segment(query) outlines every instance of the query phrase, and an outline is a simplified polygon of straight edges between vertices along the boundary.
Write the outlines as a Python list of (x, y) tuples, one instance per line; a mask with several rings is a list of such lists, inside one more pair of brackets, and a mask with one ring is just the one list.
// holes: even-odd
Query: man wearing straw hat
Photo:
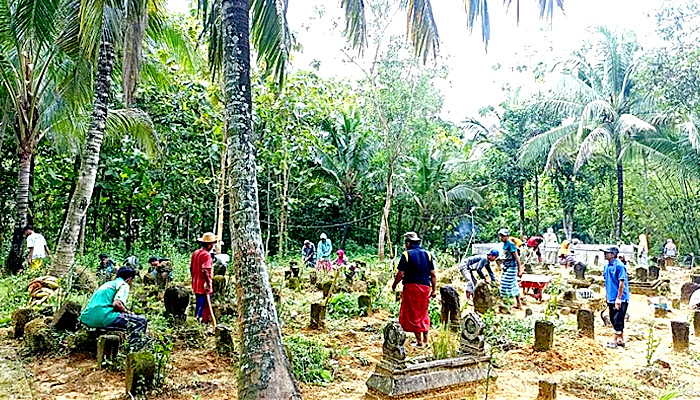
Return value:
[(204, 233), (197, 241), (200, 243), (199, 249), (194, 252), (191, 259), (191, 270), (192, 288), (196, 298), (196, 304), (195, 315), (203, 323), (207, 323), (210, 318), (208, 307), (208, 296), (213, 293), (212, 274), (213, 263), (210, 253), (218, 238), (211, 232)]

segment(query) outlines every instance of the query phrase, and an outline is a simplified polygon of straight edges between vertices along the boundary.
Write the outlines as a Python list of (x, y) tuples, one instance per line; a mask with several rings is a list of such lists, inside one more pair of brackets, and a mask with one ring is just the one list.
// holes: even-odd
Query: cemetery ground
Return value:
[[(528, 296), (523, 310), (501, 307), (499, 299), (483, 318), (497, 380), (489, 383), (488, 399), (537, 399), (539, 380), (546, 379), (557, 381), (557, 399), (700, 399), (700, 339), (694, 335), (691, 313), (683, 303), (666, 315), (655, 314), (644, 295), (632, 294), (625, 331), (627, 343), (626, 348), (610, 349), (605, 346), (612, 337), (612, 328), (604, 325), (599, 309), (595, 311), (595, 338), (579, 337), (576, 315), (563, 298), (572, 275), (570, 270), (554, 268), (548, 272), (553, 280), (541, 303)], [(328, 303), (324, 329), (309, 328), (311, 304), (325, 301), (320, 287), (310, 284), (310, 270), (302, 270), (299, 282), (284, 275), (289, 262), (270, 263), (273, 291), (277, 297), (283, 335), (296, 377), (305, 399), (362, 399), (367, 391), (366, 382), (382, 357), (383, 329), (387, 322), (397, 319), (399, 303), (390, 288), (393, 272), (390, 266), (366, 259), (365, 278), (357, 277), (349, 284), (341, 272)], [(14, 339), (12, 314), (15, 309), (25, 306), (29, 299), (26, 288), (32, 278), (27, 275), (0, 279), (0, 321), (2, 325), (0, 349), (0, 398), (17, 399), (127, 399), (125, 392), (124, 350), (98, 368), (94, 352), (76, 346), (75, 333), (51, 331), (53, 345), (39, 351), (29, 348), (27, 339)], [(145, 397), (154, 399), (236, 399), (236, 348), (225, 348), (188, 314), (187, 322), (178, 324), (165, 317), (161, 290), (135, 282), (130, 297), (130, 306), (149, 317), (149, 330), (159, 341), (149, 348), (159, 362), (155, 386)], [(412, 335), (407, 335), (406, 348), (409, 358), (434, 355), (439, 343), (458, 343), (458, 334), (439, 328), (440, 298), (431, 301), (431, 348), (419, 350), (411, 346)], [(235, 306), (230, 299), (235, 292), (230, 285), (214, 298), (220, 323), (235, 331), (237, 326)], [(533, 350), (535, 320), (546, 318), (555, 324), (554, 342), (551, 350), (539, 352)], [(459, 292), (463, 312), (473, 311), (472, 305), (464, 306), (464, 284), (456, 266), (438, 270), (438, 286), (451, 285)], [(672, 320), (690, 321), (690, 342), (688, 351), (674, 352), (670, 325)], [(660, 274), (671, 281), (669, 304), (679, 297), (681, 285), (690, 281), (690, 270), (672, 267)], [(187, 265), (185, 255), (175, 262), (175, 284), (187, 287)], [(358, 306), (358, 296), (370, 294), (373, 309), (368, 312)], [(68, 298), (84, 305), (90, 295), (72, 290)], [(318, 278), (319, 285), (332, 280), (333, 275), (326, 274)], [(475, 398), (484, 399), (485, 384), (481, 383)], [(57, 297), (51, 304), (55, 311), (59, 305)], [(454, 264), (441, 258), (441, 266)], [(525, 317), (527, 307), (534, 312)]]

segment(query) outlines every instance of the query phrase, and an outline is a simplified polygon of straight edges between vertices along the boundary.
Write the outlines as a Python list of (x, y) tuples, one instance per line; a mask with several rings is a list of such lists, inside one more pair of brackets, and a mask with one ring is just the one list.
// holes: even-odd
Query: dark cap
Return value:
[(600, 252), (601, 251), (605, 253), (611, 253), (617, 255), (619, 252), (619, 250), (617, 246), (610, 246), (608, 247), (600, 248)]

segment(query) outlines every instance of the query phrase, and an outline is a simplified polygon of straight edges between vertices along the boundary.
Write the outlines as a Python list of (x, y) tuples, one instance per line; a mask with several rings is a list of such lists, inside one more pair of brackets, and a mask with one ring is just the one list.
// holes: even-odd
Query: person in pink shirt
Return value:
[(207, 232), (202, 235), (198, 240), (201, 247), (192, 254), (190, 270), (192, 282), (192, 288), (196, 298), (195, 316), (203, 323), (207, 323), (210, 318), (207, 302), (211, 300), (207, 298), (213, 293), (212, 273), (213, 263), (210, 253), (217, 239), (213, 233)]

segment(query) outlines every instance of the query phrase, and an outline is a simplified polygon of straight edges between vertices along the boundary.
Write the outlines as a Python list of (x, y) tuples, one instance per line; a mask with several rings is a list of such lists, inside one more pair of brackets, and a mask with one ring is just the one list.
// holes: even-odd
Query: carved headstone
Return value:
[(648, 270), (644, 267), (637, 267), (635, 270), (635, 280), (639, 282), (647, 282), (648, 276)]
[(474, 312), (470, 312), (462, 319), (460, 347), (460, 353), (468, 355), (478, 356), (482, 356), (486, 354), (484, 338), (484, 330), (485, 326), (479, 315)]
[(450, 325), (458, 327), (461, 314), (460, 301), (458, 292), (451, 286), (443, 286), (440, 288), (441, 304), (441, 315), (440, 320), (441, 324), (445, 324), (449, 323)]
[(82, 307), (79, 303), (72, 301), (66, 301), (61, 307), (54, 316), (52, 322), (52, 326), (57, 330), (67, 330), (73, 332), (77, 331), (79, 319), (81, 313)]
[(657, 266), (652, 265), (652, 266), (649, 267), (649, 271), (648, 276), (649, 280), (654, 281), (660, 278), (660, 268)]
[(401, 368), (405, 367), (406, 351), (405, 346), (406, 336), (404, 331), (398, 322), (392, 321), (386, 325), (383, 332), (384, 336), (383, 351), (382, 364), (390, 366), (394, 368)]
[(587, 268), (585, 264), (580, 262), (576, 262), (573, 267), (573, 269), (575, 276), (577, 280), (584, 280), (585, 278), (585, 273), (587, 269)]
[(684, 321), (671, 321), (671, 328), (672, 332), (673, 342), (674, 351), (680, 352), (683, 351), (687, 351), (689, 347), (689, 334), (690, 330), (689, 323)]
[(134, 394), (142, 393), (152, 388), (157, 367), (155, 358), (152, 353), (144, 352), (138, 352), (136, 353), (132, 353), (127, 356), (126, 363), (125, 380), (127, 393)]
[(681, 302), (685, 304), (688, 304), (691, 296), (696, 290), (700, 289), (700, 285), (697, 284), (692, 282), (687, 282), (682, 285), (681, 290)]
[(473, 299), (474, 305), (474, 309), (477, 313), (484, 314), (490, 309), (493, 308), (494, 304), (493, 299), (489, 285), (485, 282), (481, 280), (476, 286), (474, 290)]
[(232, 329), (225, 325), (217, 325), (215, 332), (216, 342), (216, 349), (218, 353), (225, 355), (233, 355), (235, 350), (235, 335)]
[(594, 319), (594, 315), (592, 311), (585, 309), (579, 309), (577, 313), (577, 317), (578, 329), (580, 335), (590, 337), (588, 338), (595, 339)]

